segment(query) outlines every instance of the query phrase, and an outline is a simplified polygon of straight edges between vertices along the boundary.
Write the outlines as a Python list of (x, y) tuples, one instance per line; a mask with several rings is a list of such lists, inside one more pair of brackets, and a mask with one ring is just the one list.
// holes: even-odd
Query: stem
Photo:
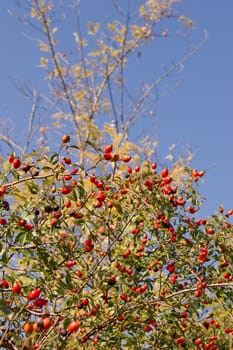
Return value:
[[(183, 294), (194, 291), (198, 290), (198, 288), (196, 287), (191, 287), (193, 288), (189, 288), (178, 291), (171, 294), (167, 296), (165, 296), (162, 298), (166, 300), (172, 298), (178, 295)], [(207, 288), (214, 287), (233, 287), (233, 283), (229, 283), (225, 282), (226, 283), (215, 283), (209, 284), (205, 287)]]
[(73, 107), (71, 98), (69, 94), (68, 89), (61, 70), (57, 59), (56, 54), (53, 43), (52, 37), (50, 31), (49, 25), (44, 12), (43, 10), (40, 10), (40, 12), (45, 31), (45, 33), (47, 36), (49, 46), (54, 64), (61, 82), (64, 93), (71, 112), (72, 118), (76, 128), (77, 133), (78, 133), (80, 143), (81, 145), (81, 138), (79, 134), (79, 126), (76, 119), (76, 115), (74, 107)]
[(54, 176), (54, 173), (50, 173), (46, 175), (35, 176), (31, 176), (21, 179), (15, 181), (2, 185), (6, 188), (12, 187), (20, 183), (22, 183), (33, 180), (34, 179), (44, 179)]

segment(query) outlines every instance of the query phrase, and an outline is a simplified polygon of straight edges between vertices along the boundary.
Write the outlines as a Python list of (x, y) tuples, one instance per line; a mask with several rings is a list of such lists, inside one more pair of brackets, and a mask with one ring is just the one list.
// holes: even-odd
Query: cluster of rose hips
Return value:
[(121, 160), (126, 163), (130, 161), (131, 160), (131, 156), (127, 155), (123, 155), (120, 159), (120, 155), (117, 153), (112, 154), (113, 149), (113, 145), (111, 143), (104, 148), (104, 155), (103, 155), (105, 160), (110, 161), (116, 161)]

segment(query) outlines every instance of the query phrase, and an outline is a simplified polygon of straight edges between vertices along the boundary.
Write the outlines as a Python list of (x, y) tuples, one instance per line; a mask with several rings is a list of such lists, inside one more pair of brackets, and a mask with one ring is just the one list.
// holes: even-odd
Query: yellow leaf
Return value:
[(151, 34), (151, 32), (147, 27), (143, 26), (132, 25), (131, 28), (131, 32), (134, 38), (137, 39), (146, 35), (147, 35), (147, 36)]
[(87, 46), (87, 41), (85, 39), (81, 39), (83, 40), (80, 40), (80, 46), (84, 47)]
[(107, 25), (109, 30), (113, 31), (116, 30), (116, 24), (117, 23), (114, 22), (110, 23)]
[(92, 51), (87, 55), (94, 57), (99, 56), (100, 55), (100, 51), (98, 50), (94, 50)]
[(87, 78), (93, 75), (93, 71), (92, 70), (88, 70), (83, 73), (83, 78)]
[(98, 22), (94, 24), (93, 23), (89, 21), (88, 24), (88, 34), (91, 35), (95, 35), (99, 29), (100, 25)]
[(79, 65), (74, 65), (76, 66), (73, 66), (74, 71), (74, 75), (76, 78), (80, 78), (81, 68)]
[(74, 98), (78, 100), (82, 100), (83, 99), (85, 95), (84, 91), (80, 91), (76, 92), (73, 96)]
[(142, 4), (139, 8), (139, 12), (142, 17), (144, 17), (146, 14), (145, 8)]
[(56, 121), (64, 119), (64, 113), (58, 112), (59, 113), (54, 113), (52, 116), (52, 118), (58, 120)]
[(171, 172), (171, 175), (173, 179), (174, 183), (175, 184), (179, 185), (183, 185), (189, 176), (189, 175), (186, 170), (186, 166), (185, 161), (182, 157), (179, 157), (177, 161), (174, 163), (173, 168)]
[(40, 58), (40, 63), (42, 67), (46, 67), (48, 63), (48, 59), (47, 59), (43, 57)]
[(115, 126), (111, 125), (112, 124), (105, 123), (104, 126), (104, 132), (108, 133), (111, 137), (114, 145), (114, 149), (118, 149), (123, 138), (123, 137), (122, 133), (117, 133), (116, 130)]
[(49, 48), (47, 44), (43, 42), (40, 42), (39, 44), (40, 50), (41, 52), (45, 52), (48, 53), (49, 52)]
[(124, 40), (125, 39), (121, 36), (117, 35), (112, 38), (117, 42), (121, 43), (122, 44)]
[(59, 70), (57, 68), (56, 66), (53, 72), (54, 76), (55, 77), (59, 76)]
[(122, 51), (116, 50), (111, 50), (110, 52), (110, 56), (114, 58), (116, 58), (120, 55), (118, 54)]
[(34, 18), (37, 16), (37, 12), (35, 7), (32, 7), (31, 10), (31, 17)]
[(61, 128), (61, 125), (57, 122), (52, 122), (52, 128)]
[(193, 26), (193, 23), (191, 19), (187, 17), (183, 16), (179, 16), (179, 18), (183, 23), (184, 25), (190, 28), (194, 27)]

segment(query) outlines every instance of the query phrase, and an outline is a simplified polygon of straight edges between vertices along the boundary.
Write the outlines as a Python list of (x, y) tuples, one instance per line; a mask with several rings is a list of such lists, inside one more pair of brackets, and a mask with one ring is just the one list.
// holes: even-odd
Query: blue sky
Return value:
[[(232, 158), (233, 142), (233, 90), (232, 86), (233, 76), (232, 64), (233, 60), (233, 47), (232, 43), (233, 25), (232, 17), (233, 9), (233, 0), (184, 0), (179, 5), (181, 12), (192, 18), (196, 27), (191, 35), (195, 43), (202, 39), (204, 28), (208, 33), (208, 39), (200, 50), (186, 62), (184, 70), (178, 80), (173, 78), (166, 80), (167, 87), (172, 88), (176, 82), (182, 79), (176, 89), (160, 100), (155, 109), (156, 120), (155, 136), (159, 141), (159, 155), (161, 159), (168, 151), (168, 147), (175, 143), (180, 150), (184, 149), (189, 145), (196, 155), (192, 165), (200, 169), (207, 169), (205, 182), (200, 188), (201, 193), (207, 198), (202, 211), (208, 215), (219, 207), (223, 203), (226, 209), (232, 208), (233, 186), (232, 182), (233, 164)], [(0, 86), (1, 90), (0, 101), (0, 116), (7, 124), (11, 128), (9, 119), (13, 120), (12, 128), (16, 127), (17, 135), (23, 137), (30, 103), (25, 101), (13, 85), (9, 77), (20, 82), (26, 81), (37, 87), (43, 87), (43, 76), (37, 66), (39, 61), (39, 51), (36, 44), (22, 35), (23, 25), (13, 16), (8, 15), (7, 8), (14, 8), (14, 1), (0, 0), (0, 43), (1, 47), (0, 66)], [(159, 74), (164, 64), (169, 65), (186, 51), (185, 40), (171, 36), (151, 47), (145, 51), (138, 75), (138, 79), (144, 77), (150, 79), (152, 74)], [(113, 14), (109, 9), (109, 0), (85, 0), (85, 7), (83, 7), (83, 23), (88, 19), (101, 20), (105, 17), (110, 19)], [(150, 119), (143, 122), (150, 130)], [(133, 70), (137, 70), (137, 66), (132, 66)], [(63, 36), (64, 43), (67, 38)]]

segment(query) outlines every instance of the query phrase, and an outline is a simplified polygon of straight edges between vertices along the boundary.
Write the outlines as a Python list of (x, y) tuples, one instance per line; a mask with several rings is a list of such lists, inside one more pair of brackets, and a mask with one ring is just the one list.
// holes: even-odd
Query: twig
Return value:
[(32, 138), (33, 132), (33, 124), (34, 122), (37, 109), (37, 105), (38, 101), (37, 91), (35, 90), (33, 90), (33, 100), (32, 105), (31, 112), (29, 116), (28, 125), (28, 134), (26, 144), (24, 149), (24, 153), (28, 152), (27, 151)]
[(12, 187), (20, 183), (26, 182), (34, 179), (44, 179), (54, 176), (54, 173), (50, 173), (46, 175), (35, 176), (31, 176), (17, 180), (16, 181), (5, 184), (4, 185), (5, 189), (6, 188)]
[(0, 134), (0, 139), (8, 145), (12, 150), (16, 149), (22, 153), (23, 153), (23, 149), (16, 143), (7, 136), (6, 136), (1, 133)]
[[(165, 296), (162, 298), (166, 300), (172, 298), (178, 295), (194, 291), (198, 290), (198, 287), (191, 287), (193, 288), (189, 288), (178, 291), (171, 294), (167, 296)], [(205, 287), (207, 288), (214, 287), (233, 287), (233, 283), (211, 283), (213, 284), (209, 284)]]
[(64, 79), (60, 66), (58, 62), (54, 48), (53, 42), (50, 31), (49, 25), (44, 12), (41, 9), (41, 16), (47, 37), (50, 50), (51, 51), (52, 59), (57, 70), (62, 86), (64, 93), (70, 109), (72, 116), (73, 121), (75, 125), (77, 131), (78, 133), (79, 127), (78, 123), (76, 119), (76, 114), (74, 109), (72, 103), (68, 90), (67, 86)]

